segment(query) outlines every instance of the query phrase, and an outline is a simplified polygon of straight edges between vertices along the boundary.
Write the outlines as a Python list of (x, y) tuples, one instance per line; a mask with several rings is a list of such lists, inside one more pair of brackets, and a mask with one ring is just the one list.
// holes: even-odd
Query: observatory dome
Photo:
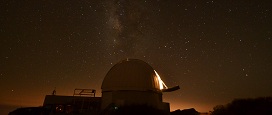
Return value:
[(148, 64), (145, 62), (141, 60), (135, 59), (127, 59), (118, 63), (112, 67), (106, 75), (101, 86), (102, 92), (113, 91), (129, 90), (142, 91), (160, 91), (160, 87), (159, 82), (153, 68)]

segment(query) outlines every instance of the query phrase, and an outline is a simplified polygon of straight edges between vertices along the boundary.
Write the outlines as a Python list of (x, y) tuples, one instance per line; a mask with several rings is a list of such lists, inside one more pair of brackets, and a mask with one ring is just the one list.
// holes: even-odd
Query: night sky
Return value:
[(19, 106), (38, 106), (43, 104), (44, 96), (51, 93), (56, 86), (57, 95), (72, 95), (75, 88), (91, 88), (97, 90), (97, 95), (101, 97), (101, 85), (104, 77), (112, 66), (123, 59), (130, 58), (140, 59), (150, 64), (160, 75), (167, 86), (180, 85), (181, 89), (177, 91), (163, 94), (163, 101), (170, 102), (171, 110), (193, 108), (199, 111), (209, 111), (217, 104), (225, 104), (236, 98), (251, 98), (267, 96), (272, 96), (272, 4), (270, 0), (223, 0), (217, 1), (203, 0), (115, 0), (17, 0), (1, 0), (0, 5), (0, 88), (0, 105)]

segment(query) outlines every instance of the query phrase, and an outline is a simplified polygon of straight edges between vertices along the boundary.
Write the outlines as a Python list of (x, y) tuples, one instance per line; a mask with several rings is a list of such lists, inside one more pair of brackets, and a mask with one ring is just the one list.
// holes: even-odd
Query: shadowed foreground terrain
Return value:
[(212, 115), (272, 115), (272, 97), (259, 97), (261, 98), (249, 99), (236, 99), (234, 100), (230, 103), (226, 105), (218, 105), (214, 107), (214, 112), (213, 110)]
[[(259, 97), (261, 98), (247, 99), (236, 99), (232, 101), (232, 102), (225, 105), (218, 105), (214, 107), (212, 113), (211, 111), (211, 115), (272, 115), (272, 97)], [(168, 113), (164, 111), (156, 109), (150, 106), (146, 105), (132, 105), (128, 106), (121, 106), (123, 107), (112, 106), (106, 110), (101, 112), (100, 115), (169, 115), (170, 114)], [(41, 115), (39, 114), (45, 115), (49, 114), (44, 107), (29, 107), (27, 108), (19, 108), (12, 112), (11, 111), (12, 115), (26, 115), (24, 114), (33, 115)], [(200, 115), (201, 114), (209, 115), (209, 113), (200, 113), (198, 112), (193, 108), (189, 109), (180, 110), (172, 111), (170, 115)], [(25, 113), (28, 112), (30, 113)]]
[(15, 109), (20, 107), (21, 106), (16, 106), (8, 105), (0, 104), (0, 115), (8, 115), (8, 113), (15, 110)]

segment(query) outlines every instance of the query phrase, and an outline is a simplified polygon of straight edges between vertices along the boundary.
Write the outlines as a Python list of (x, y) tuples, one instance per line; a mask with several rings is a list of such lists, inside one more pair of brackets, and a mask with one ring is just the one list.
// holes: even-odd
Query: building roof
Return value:
[(160, 91), (160, 88), (158, 79), (155, 73), (153, 68), (148, 64), (145, 62), (141, 60), (135, 59), (127, 59), (118, 63), (112, 67), (106, 75), (101, 86), (102, 92), (109, 91), (131, 90), (142, 91)]

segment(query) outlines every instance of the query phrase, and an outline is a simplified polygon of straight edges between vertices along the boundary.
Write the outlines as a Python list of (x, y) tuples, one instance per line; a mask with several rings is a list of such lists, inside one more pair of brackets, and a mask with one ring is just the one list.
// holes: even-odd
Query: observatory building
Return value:
[(143, 61), (136, 59), (127, 59), (118, 63), (112, 67), (106, 75), (104, 79), (101, 87), (102, 91), (102, 100), (101, 109), (103, 110), (108, 108), (111, 106), (117, 106), (140, 105), (147, 105), (152, 107), (166, 112), (170, 112), (169, 103), (162, 102), (162, 92), (168, 92), (173, 91), (179, 89), (179, 86), (174, 87), (172, 88), (168, 88), (161, 79), (157, 73), (150, 65)]
[[(52, 95), (46, 95), (43, 105), (43, 109), (42, 114), (47, 115), (59, 115), (70, 114), (81, 115), (92, 114), (96, 115), (101, 114), (107, 114), (113, 112), (119, 108), (124, 107), (135, 106), (146, 107), (150, 107), (165, 113), (166, 114), (170, 114), (169, 103), (167, 103), (162, 101), (162, 96), (163, 92), (170, 92), (179, 89), (179, 86), (168, 88), (161, 79), (157, 72), (148, 64), (146, 62), (136, 59), (127, 59), (122, 61), (121, 61), (115, 65), (109, 70), (104, 79), (101, 87), (102, 91), (102, 97), (95, 97), (96, 90), (92, 89), (75, 89), (73, 96), (68, 96), (56, 95), (56, 90), (53, 91)], [(28, 107), (24, 109), (29, 109)]]

